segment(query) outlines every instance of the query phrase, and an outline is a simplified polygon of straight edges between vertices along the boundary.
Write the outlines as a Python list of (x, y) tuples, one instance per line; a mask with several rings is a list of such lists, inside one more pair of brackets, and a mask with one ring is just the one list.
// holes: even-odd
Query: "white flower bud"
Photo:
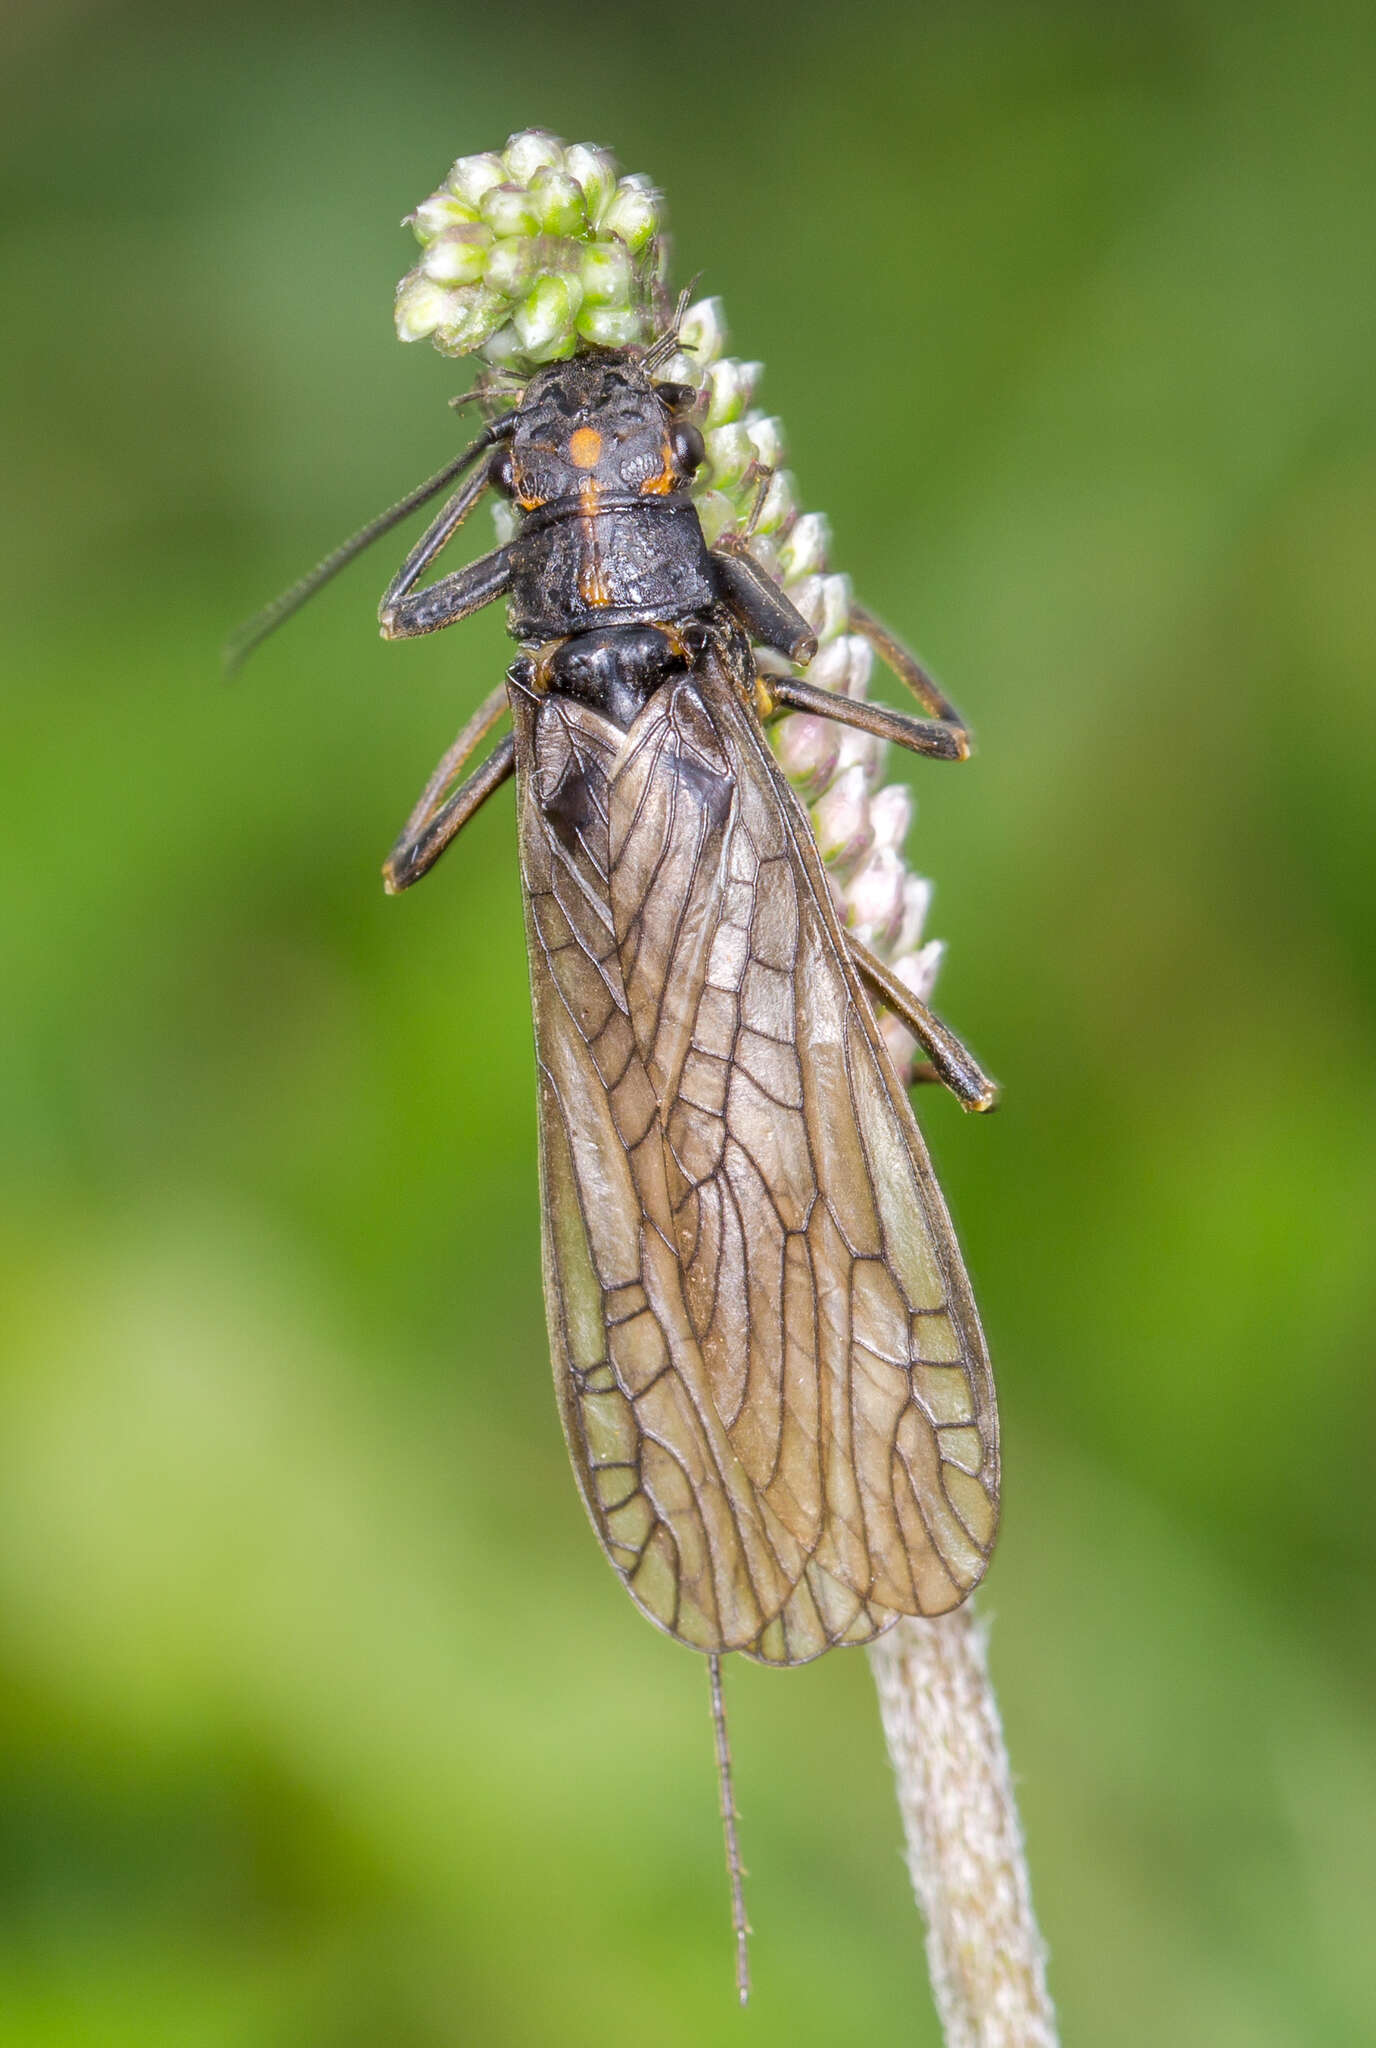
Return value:
[(732, 357), (716, 361), (708, 370), (708, 401), (704, 424), (709, 427), (715, 427), (741, 419), (750, 403), (754, 386), (763, 366), (757, 363), (744, 363)]
[(500, 157), (493, 152), (461, 158), (454, 163), (446, 179), (446, 187), (457, 198), (476, 209), (487, 192), (504, 181), (507, 175)]
[(842, 575), (820, 574), (801, 579), (789, 592), (791, 600), (817, 633), (819, 645), (824, 645), (844, 633), (849, 621), (850, 599), (850, 580)]
[(679, 335), (681, 349), (695, 362), (701, 373), (718, 360), (725, 349), (727, 332), (722, 301), (717, 297), (709, 297), (696, 303), (688, 309), (680, 326)]
[[(845, 685), (849, 671), (847, 642), (844, 637), (819, 649), (807, 670), (807, 679), (813, 686), (839, 694), (846, 694)], [(788, 586), (787, 594), (792, 602), (797, 603), (798, 584)]]
[(519, 234), (502, 238), (493, 244), (486, 264), (486, 281), (490, 288), (513, 301), (523, 296), (532, 285), (537, 264), (537, 244), (531, 237)]
[(474, 222), (477, 218), (477, 208), (442, 190), (432, 194), (417, 207), (404, 224), (410, 225), (417, 239), (423, 246), (451, 226)]
[(433, 338), (441, 352), (453, 356), (462, 356), (481, 346), (503, 321), (506, 311), (506, 301), (481, 283), (458, 288), (449, 294), (450, 308)]
[(394, 309), (396, 331), (402, 342), (412, 342), (430, 337), (457, 312), (454, 293), (426, 278), (418, 270), (405, 277), (397, 289)]
[(864, 774), (867, 788), (874, 789), (886, 752), (886, 743), (874, 735), (848, 726), (842, 727), (839, 748), (839, 766), (842, 771), (857, 766)]
[(839, 729), (832, 720), (809, 714), (792, 713), (781, 719), (771, 735), (778, 760), (791, 781), (806, 798), (820, 794), (834, 779), (839, 753)]
[(924, 1005), (930, 1001), (946, 949), (943, 941), (933, 939), (918, 951), (893, 960), (893, 973)]
[(491, 231), (480, 223), (464, 223), (446, 228), (427, 247), (419, 265), (421, 273), (436, 283), (452, 286), (480, 282), (486, 274), (492, 239)]
[(900, 855), (890, 846), (876, 846), (845, 885), (844, 893), (850, 924), (862, 940), (883, 955), (894, 942), (901, 925), (906, 871)]
[(502, 154), (506, 177), (518, 185), (529, 185), (539, 170), (548, 169), (564, 170), (564, 149), (559, 140), (547, 131), (536, 128), (518, 132), (510, 137)]
[(581, 337), (599, 347), (617, 349), (627, 347), (643, 338), (644, 316), (632, 306), (584, 306), (576, 321), (577, 332)]
[(875, 831), (876, 846), (901, 850), (911, 826), (913, 809), (912, 793), (905, 784), (893, 784), (877, 791), (871, 798), (871, 821)]
[(524, 349), (514, 326), (508, 321), (496, 329), (482, 345), (481, 352), (486, 361), (495, 367), (506, 369), (516, 368), (519, 372), (524, 366)]
[(596, 223), (615, 189), (618, 175), (615, 159), (610, 152), (592, 145), (573, 144), (564, 151), (564, 167), (578, 182), (582, 190), (589, 219)]
[[(776, 582), (780, 581), (777, 556), (777, 547), (773, 536), (758, 529), (750, 536), (749, 553), (761, 568)], [(782, 665), (781, 672), (787, 674), (793, 673), (793, 667), (784, 659)], [(753, 486), (749, 495), (749, 505), (753, 507)], [(745, 517), (749, 517), (749, 506)]]
[(680, 351), (669, 357), (657, 374), (664, 381), (683, 383), (695, 391), (701, 390), (705, 382), (704, 373), (694, 359)]
[(633, 281), (633, 270), (630, 258), (624, 246), (615, 242), (599, 242), (587, 246), (582, 254), (579, 272), (586, 305), (626, 305), (630, 299)]
[(856, 701), (864, 701), (873, 669), (874, 655), (871, 645), (858, 634), (842, 635), (837, 644), (843, 646), (846, 652), (847, 673), (843, 689), (846, 695)]
[(602, 233), (617, 235), (634, 254), (643, 250), (660, 228), (660, 196), (648, 180), (638, 175), (621, 179), (599, 222)]
[(864, 768), (857, 764), (844, 770), (813, 805), (811, 812), (818, 845), (824, 861), (846, 871), (863, 859), (870, 849), (872, 836), (868, 813), (868, 783)]
[(918, 950), (933, 894), (933, 884), (925, 877), (909, 873), (904, 892), (903, 918), (894, 945), (895, 956), (913, 954)]
[(794, 478), (788, 470), (776, 470), (769, 478), (758, 512), (754, 514), (756, 538), (775, 535), (795, 513), (796, 507)]
[(788, 582), (824, 570), (830, 539), (829, 524), (823, 514), (806, 513), (799, 516), (788, 534), (780, 543), (780, 562)]
[(782, 423), (777, 417), (757, 414), (747, 419), (746, 423), (757, 458), (765, 466), (778, 469), (783, 463), (786, 452)]
[(483, 195), (480, 206), (482, 217), (498, 237), (537, 234), (539, 223), (534, 202), (526, 188), (509, 183), (491, 186)]

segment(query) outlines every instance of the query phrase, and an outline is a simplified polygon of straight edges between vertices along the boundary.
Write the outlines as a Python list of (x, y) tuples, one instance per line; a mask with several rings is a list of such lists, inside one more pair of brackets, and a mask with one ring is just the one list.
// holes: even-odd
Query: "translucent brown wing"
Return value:
[(811, 833), (723, 656), (711, 649), (696, 672), (656, 692), (627, 734), (584, 705), (514, 691), (520, 821), (540, 1083), (545, 1279), (555, 1377), (573, 1461), (598, 1535), (644, 1611), (688, 1644), (789, 1663), (874, 1635), (900, 1613), (937, 1614), (958, 1604), (984, 1573), (997, 1525), (998, 1450), (991, 1376), (969, 1287), (924, 1147), (846, 953)]

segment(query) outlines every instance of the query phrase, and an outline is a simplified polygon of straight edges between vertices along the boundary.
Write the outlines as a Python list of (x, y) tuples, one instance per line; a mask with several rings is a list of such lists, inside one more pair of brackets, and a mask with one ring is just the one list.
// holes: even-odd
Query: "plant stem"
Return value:
[(1035, 1919), (1011, 1773), (988, 1668), (986, 1633), (969, 1605), (936, 1620), (902, 1619), (869, 1649), (907, 1842), (907, 1860), (917, 1903), (927, 1925), (926, 1945), (930, 1978), (947, 2048), (1058, 2048), (1055, 2018), (1045, 1982), (1045, 1950)]

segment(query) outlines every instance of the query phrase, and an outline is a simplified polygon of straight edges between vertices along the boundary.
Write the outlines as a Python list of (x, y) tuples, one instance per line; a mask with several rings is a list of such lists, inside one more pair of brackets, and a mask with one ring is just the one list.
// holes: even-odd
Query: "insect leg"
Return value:
[(846, 944), (857, 972), (875, 996), (895, 1014), (929, 1056), (935, 1077), (948, 1087), (966, 1109), (981, 1112), (996, 1108), (999, 1095), (998, 1084), (985, 1075), (961, 1041), (861, 941), (846, 933)]
[(832, 719), (867, 732), (922, 755), (939, 759), (962, 760), (968, 757), (970, 740), (962, 727), (940, 720), (926, 720), (816, 687), (800, 679), (770, 675), (758, 678), (768, 704)]
[(412, 885), (427, 872), (485, 800), (510, 776), (514, 765), (514, 742), (508, 734), (474, 773), (446, 798), (445, 793), (458, 773), (505, 711), (508, 700), (505, 684), (493, 692), (467, 722), (437, 766), (382, 868), (387, 893), (395, 894)]
[(488, 462), (483, 464), (451, 497), (406, 558), (384, 594), (378, 613), (384, 639), (408, 637), (436, 630), (467, 616), (497, 596), (508, 586), (510, 573), (507, 549), (500, 548), (420, 591), (414, 588), (420, 576), (458, 530), (491, 481)]
[(458, 571), (395, 601), (385, 600), (379, 611), (382, 638), (389, 640), (422, 635), (461, 621), (504, 593), (510, 583), (509, 551), (504, 547), (483, 556)]
[(850, 626), (866, 640), (885, 664), (911, 691), (926, 711), (950, 732), (957, 746), (946, 758), (967, 759), (971, 751), (970, 735), (961, 714), (944, 694), (935, 680), (917, 659), (887, 628), (862, 606), (852, 603), (850, 610)]
[(771, 577), (745, 552), (717, 548), (709, 555), (715, 570), (722, 597), (752, 638), (796, 661), (807, 663), (816, 651), (816, 637), (811, 627)]

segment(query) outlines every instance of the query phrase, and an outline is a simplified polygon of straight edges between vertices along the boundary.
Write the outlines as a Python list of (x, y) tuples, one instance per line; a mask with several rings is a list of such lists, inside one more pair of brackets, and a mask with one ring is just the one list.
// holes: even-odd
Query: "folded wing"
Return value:
[(655, 694), (628, 733), (568, 700), (516, 700), (522, 838), (541, 1087), (546, 1279), (555, 1370), (574, 1463), (599, 1535), (641, 1606), (671, 1632), (703, 1649), (742, 1649), (767, 1661), (800, 1662), (836, 1642), (866, 1640), (900, 1613), (937, 1614), (957, 1604), (984, 1573), (997, 1521), (997, 1431), (987, 1356), (951, 1227), (919, 1134), (845, 950), (812, 836), (726, 663), (711, 650), (697, 671)]

